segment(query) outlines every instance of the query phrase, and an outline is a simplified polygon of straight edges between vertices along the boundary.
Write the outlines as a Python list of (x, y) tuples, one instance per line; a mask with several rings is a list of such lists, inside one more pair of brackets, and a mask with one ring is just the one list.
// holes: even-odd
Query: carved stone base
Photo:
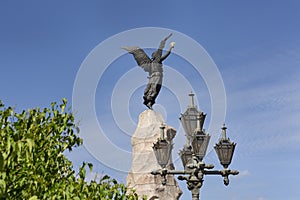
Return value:
[[(153, 145), (161, 135), (160, 131), (160, 127), (164, 122), (162, 115), (152, 110), (146, 110), (140, 114), (137, 128), (134, 134), (131, 139), (132, 146), (133, 150), (132, 159), (132, 165), (129, 173), (127, 177), (127, 188), (134, 188), (139, 196), (146, 195), (147, 199), (176, 200), (181, 196), (182, 192), (179, 187), (173, 175), (167, 175), (167, 183), (164, 187), (161, 183), (161, 179), (160, 175), (150, 175), (151, 171), (156, 170), (161, 168), (157, 163), (152, 147)], [(166, 125), (165, 132), (166, 139), (171, 143), (176, 133), (175, 129), (171, 127)], [(171, 169), (173, 167), (172, 158), (171, 158), (167, 167), (167, 168)]]

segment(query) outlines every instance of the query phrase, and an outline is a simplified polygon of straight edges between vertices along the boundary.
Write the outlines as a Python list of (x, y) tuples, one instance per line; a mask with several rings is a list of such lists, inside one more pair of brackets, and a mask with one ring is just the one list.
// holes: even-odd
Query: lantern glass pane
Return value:
[(194, 132), (197, 127), (197, 117), (200, 113), (197, 108), (193, 107), (189, 108), (188, 108), (184, 114), (183, 113), (180, 119), (183, 127), (187, 136), (192, 137)]
[(205, 157), (207, 148), (209, 143), (210, 137), (210, 135), (202, 134), (204, 135), (199, 135), (195, 136), (192, 142), (192, 145), (194, 153), (197, 155), (201, 162), (204, 157)]
[(232, 160), (233, 155), (236, 143), (227, 142), (229, 141), (225, 142), (220, 141), (215, 147), (215, 150), (217, 154), (221, 164), (226, 168), (229, 166)]
[(179, 152), (179, 154), (181, 158), (183, 166), (186, 167), (186, 165), (189, 161), (190, 160), (192, 159), (192, 153), (191, 148), (185, 148)]
[(170, 144), (165, 140), (161, 140), (154, 144), (153, 149), (158, 163), (163, 169), (168, 164), (172, 148), (172, 145)]

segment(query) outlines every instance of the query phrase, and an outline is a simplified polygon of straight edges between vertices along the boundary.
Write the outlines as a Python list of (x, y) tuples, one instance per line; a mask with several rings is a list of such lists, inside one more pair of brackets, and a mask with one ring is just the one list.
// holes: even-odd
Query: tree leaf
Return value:
[(26, 139), (29, 150), (30, 154), (32, 151), (32, 149), (34, 145), (34, 141), (32, 139), (28, 138)]
[(29, 200), (38, 200), (38, 197), (36, 195), (31, 197), (30, 196)]

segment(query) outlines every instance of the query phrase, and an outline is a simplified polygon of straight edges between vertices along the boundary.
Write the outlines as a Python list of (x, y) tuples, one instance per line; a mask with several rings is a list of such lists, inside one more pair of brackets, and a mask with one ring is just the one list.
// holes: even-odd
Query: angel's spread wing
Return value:
[(134, 56), (135, 59), (138, 65), (139, 66), (143, 68), (144, 68), (145, 71), (148, 71), (149, 65), (151, 62), (151, 60), (144, 51), (144, 50), (139, 47), (135, 46), (125, 46), (127, 47), (122, 47), (123, 49), (127, 51)]

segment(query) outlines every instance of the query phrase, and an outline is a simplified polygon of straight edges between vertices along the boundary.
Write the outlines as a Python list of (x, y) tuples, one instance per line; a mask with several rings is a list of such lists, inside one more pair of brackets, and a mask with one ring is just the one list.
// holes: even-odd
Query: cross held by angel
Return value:
[(173, 48), (174, 48), (175, 42), (170, 42), (170, 47), (166, 54), (162, 55), (163, 51), (163, 49), (165, 46), (166, 41), (173, 35), (171, 34), (170, 34), (161, 41), (158, 49), (152, 53), (152, 55), (151, 60), (148, 56), (144, 51), (144, 50), (139, 47), (135, 46), (130, 46), (122, 47), (123, 49), (127, 51), (134, 56), (134, 58), (139, 66), (143, 68), (145, 71), (149, 73), (149, 81), (144, 91), (144, 95), (143, 97), (144, 101), (143, 103), (150, 109), (152, 109), (152, 107), (155, 103), (155, 100), (159, 93), (162, 86), (163, 72), (163, 66), (162, 62), (169, 56)]

